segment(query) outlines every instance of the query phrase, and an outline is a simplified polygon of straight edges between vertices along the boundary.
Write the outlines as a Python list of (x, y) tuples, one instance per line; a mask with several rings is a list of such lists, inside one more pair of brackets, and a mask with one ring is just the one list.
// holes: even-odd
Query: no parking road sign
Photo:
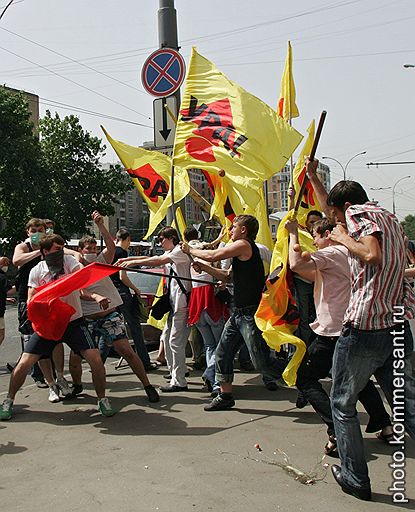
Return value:
[(183, 57), (175, 50), (168, 48), (162, 48), (154, 52), (149, 56), (144, 64), (142, 71), (142, 83), (147, 92), (156, 97), (164, 97), (169, 96), (178, 90), (183, 81), (185, 73), (185, 63)]

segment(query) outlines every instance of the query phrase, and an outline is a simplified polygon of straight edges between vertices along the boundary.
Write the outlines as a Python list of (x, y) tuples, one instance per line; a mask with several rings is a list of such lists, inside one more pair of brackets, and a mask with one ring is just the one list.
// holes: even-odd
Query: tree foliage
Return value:
[(110, 215), (114, 213), (114, 204), (118, 195), (131, 187), (130, 182), (125, 180), (123, 172), (119, 166), (110, 166), (109, 170), (100, 166), (100, 160), (105, 153), (105, 146), (100, 139), (83, 130), (77, 117), (72, 115), (61, 119), (57, 113), (54, 117), (48, 111), (46, 115), (40, 122), (42, 164), (49, 181), (48, 187), (51, 196), (53, 216), (63, 233), (68, 234), (76, 233), (81, 234), (85, 232), (90, 219), (91, 212), (96, 209), (104, 215)]
[(29, 217), (38, 215), (42, 212), (39, 207), (46, 199), (45, 191), (42, 185), (41, 153), (39, 141), (33, 130), (27, 103), (22, 93), (17, 93), (0, 87), (0, 217), (5, 221), (5, 227), (2, 231), (1, 236), (11, 238), (19, 238), (26, 222)]
[(404, 220), (401, 224), (403, 228), (405, 233), (408, 237), (411, 240), (415, 240), (415, 216), (413, 215), (407, 215)]
[(119, 166), (102, 167), (99, 160), (105, 155), (105, 146), (100, 139), (83, 130), (77, 116), (68, 116), (62, 119), (56, 113), (53, 117), (48, 111), (39, 124), (40, 140), (33, 130), (27, 103), (24, 95), (0, 87), (0, 217), (3, 221), (3, 227), (0, 236), (9, 239), (12, 244), (24, 237), (24, 226), (30, 217), (51, 218), (57, 223), (57, 231), (67, 237), (73, 234), (82, 234), (89, 231), (91, 211), (97, 209), (104, 215), (112, 215), (117, 196), (132, 187), (124, 172)]

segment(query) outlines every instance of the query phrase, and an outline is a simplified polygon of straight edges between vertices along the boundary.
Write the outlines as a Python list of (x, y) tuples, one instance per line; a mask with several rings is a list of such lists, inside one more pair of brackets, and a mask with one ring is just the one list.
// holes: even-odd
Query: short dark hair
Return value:
[(85, 235), (79, 240), (78, 245), (79, 248), (82, 249), (84, 248), (86, 244), (97, 244), (97, 242), (96, 238), (90, 235)]
[(259, 230), (259, 222), (254, 216), (250, 215), (237, 215), (233, 220), (233, 222), (236, 222), (243, 226), (247, 228), (247, 235), (248, 239), (254, 241), (256, 237)]
[(335, 225), (330, 222), (327, 218), (322, 218), (324, 219), (315, 222), (312, 227), (313, 231), (315, 231), (320, 235), (324, 235), (325, 231), (330, 231), (330, 232), (334, 229)]
[(48, 250), (49, 251), (52, 247), (54, 243), (64, 246), (65, 242), (63, 238), (60, 235), (56, 234), (49, 234), (51, 235), (46, 235), (42, 237), (39, 243), (40, 247), (40, 250), (42, 255), (44, 254), (44, 250)]
[(192, 227), (187, 227), (184, 231), (183, 236), (186, 242), (187, 241), (188, 242), (192, 240), (198, 240), (199, 236), (198, 237), (199, 234), (196, 228)]
[(158, 237), (162, 237), (167, 239), (171, 239), (173, 242), (176, 246), (179, 242), (179, 237), (178, 233), (176, 229), (170, 226), (168, 226), (164, 228), (158, 233)]
[(129, 231), (125, 228), (121, 228), (117, 231), (116, 236), (117, 241), (123, 241), (127, 239), (130, 235)]
[(53, 228), (55, 227), (55, 222), (53, 220), (49, 219), (43, 219), (43, 223), (44, 221), (45, 225), (50, 224), (52, 224)]
[(37, 218), (32, 218), (27, 222), (26, 227), (26, 231), (30, 231), (28, 230), (32, 227), (38, 227), (43, 226), (46, 231), (46, 225), (43, 219)]
[(319, 217), (321, 220), (323, 217), (323, 215), (321, 211), (316, 210), (312, 210), (308, 212), (307, 217), (307, 221), (311, 215), (313, 215)]
[(369, 199), (364, 189), (358, 182), (346, 180), (348, 181), (339, 181), (330, 191), (327, 198), (327, 205), (339, 208), (343, 208), (346, 202), (347, 202), (353, 205), (356, 204), (363, 204), (369, 201)]

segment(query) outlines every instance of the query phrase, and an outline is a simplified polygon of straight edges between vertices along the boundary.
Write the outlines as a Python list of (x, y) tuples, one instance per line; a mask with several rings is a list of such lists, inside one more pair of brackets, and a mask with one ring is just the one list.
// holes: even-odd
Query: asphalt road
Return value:
[[(413, 440), (406, 441), (406, 488), (411, 504), (393, 506), (390, 494), (392, 449), (371, 435), (363, 434), (372, 483), (373, 502), (362, 502), (342, 493), (325, 465), (334, 459), (322, 459), (322, 450), (326, 440), (325, 427), (309, 406), (299, 411), (295, 406), (296, 390), (283, 387), (274, 393), (265, 390), (256, 374), (236, 372), (235, 389), (236, 406), (233, 410), (207, 413), (202, 410), (210, 397), (202, 388), (201, 372), (191, 371), (188, 392), (162, 395), (159, 404), (148, 404), (141, 385), (129, 369), (116, 370), (112, 362), (106, 365), (108, 395), (118, 412), (113, 418), (103, 418), (96, 412), (96, 400), (91, 383), (91, 376), (85, 364), (83, 375), (85, 393), (76, 400), (52, 404), (47, 401), (47, 390), (37, 389), (29, 378), (16, 398), (14, 419), (0, 424), (0, 486), (1, 510), (42, 512), (55, 509), (64, 512), (114, 511), (131, 512), (151, 511), (170, 512), (263, 512), (303, 512), (387, 511), (414, 508), (415, 490), (413, 483), (415, 450)], [(6, 315), (7, 340), (0, 349), (0, 364), (15, 359), (19, 353), (19, 339), (13, 328), (14, 309), (10, 308)], [(0, 372), (0, 401), (4, 398), (10, 375)], [(157, 386), (164, 384), (165, 369), (150, 374), (151, 381)], [(358, 416), (364, 426), (367, 422), (367, 415), (360, 411)], [(300, 480), (311, 480), (314, 484), (306, 485)], [(281, 451), (288, 456), (287, 464)], [(258, 442), (262, 451), (254, 448)]]

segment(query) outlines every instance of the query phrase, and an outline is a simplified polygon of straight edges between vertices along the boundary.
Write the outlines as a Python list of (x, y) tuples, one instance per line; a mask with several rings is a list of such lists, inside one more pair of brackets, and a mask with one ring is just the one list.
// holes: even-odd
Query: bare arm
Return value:
[(81, 289), (80, 292), (81, 298), (84, 300), (91, 301), (95, 301), (98, 305), (99, 303), (100, 308), (104, 310), (108, 309), (111, 301), (108, 298), (95, 293), (91, 293), (86, 289)]
[(223, 270), (219, 268), (211, 266), (199, 260), (195, 260), (192, 265), (194, 269), (198, 272), (202, 271), (212, 276), (216, 279), (220, 281), (227, 283), (231, 282), (231, 269)]
[(382, 262), (382, 253), (380, 245), (376, 235), (369, 235), (361, 237), (357, 242), (350, 236), (345, 228), (341, 225), (336, 225), (331, 234), (330, 235), (330, 239), (345, 246), (349, 251), (351, 253), (367, 264), (376, 265), (380, 265)]
[(333, 214), (331, 210), (327, 205), (327, 200), (328, 194), (318, 176), (317, 173), (318, 160), (311, 161), (307, 159), (306, 165), (306, 169), (307, 175), (314, 190), (317, 198), (323, 211), (328, 219), (335, 225), (335, 220)]
[(252, 251), (251, 246), (247, 240), (238, 240), (230, 244), (229, 244), (224, 247), (213, 250), (207, 250), (195, 249), (183, 242), (181, 243), (181, 247), (184, 253), (189, 254), (194, 257), (202, 259), (208, 262), (214, 262), (235, 257), (237, 257), (242, 261), (248, 260), (252, 255)]
[(122, 258), (117, 261), (115, 265), (125, 268), (138, 265), (152, 267), (165, 265), (172, 262), (169, 256), (169, 252), (159, 256), (147, 257), (136, 257)]
[(415, 277), (415, 268), (406, 268), (404, 272), (404, 276), (407, 278), (411, 278)]
[(115, 249), (116, 249), (114, 241), (111, 235), (105, 226), (104, 221), (102, 216), (99, 212), (95, 210), (92, 214), (92, 218), (99, 230), (103, 238), (105, 244), (105, 248), (102, 253), (107, 263), (111, 264), (114, 259), (115, 253)]
[(14, 266), (20, 267), (38, 257), (41, 255), (40, 250), (41, 249), (33, 250), (31, 253), (25, 243), (22, 243), (17, 245), (14, 251), (12, 261)]
[(136, 295), (140, 295), (141, 293), (140, 289), (136, 287), (132, 281), (129, 278), (126, 271), (121, 270), (119, 273), (120, 275), (120, 279), (122, 282), (124, 284), (134, 291)]
[(309, 253), (303, 253), (299, 244), (298, 225), (297, 221), (287, 221), (285, 226), (290, 235), (289, 242), (289, 264), (292, 271), (298, 274), (305, 279), (315, 282), (316, 268), (315, 262), (310, 257)]

